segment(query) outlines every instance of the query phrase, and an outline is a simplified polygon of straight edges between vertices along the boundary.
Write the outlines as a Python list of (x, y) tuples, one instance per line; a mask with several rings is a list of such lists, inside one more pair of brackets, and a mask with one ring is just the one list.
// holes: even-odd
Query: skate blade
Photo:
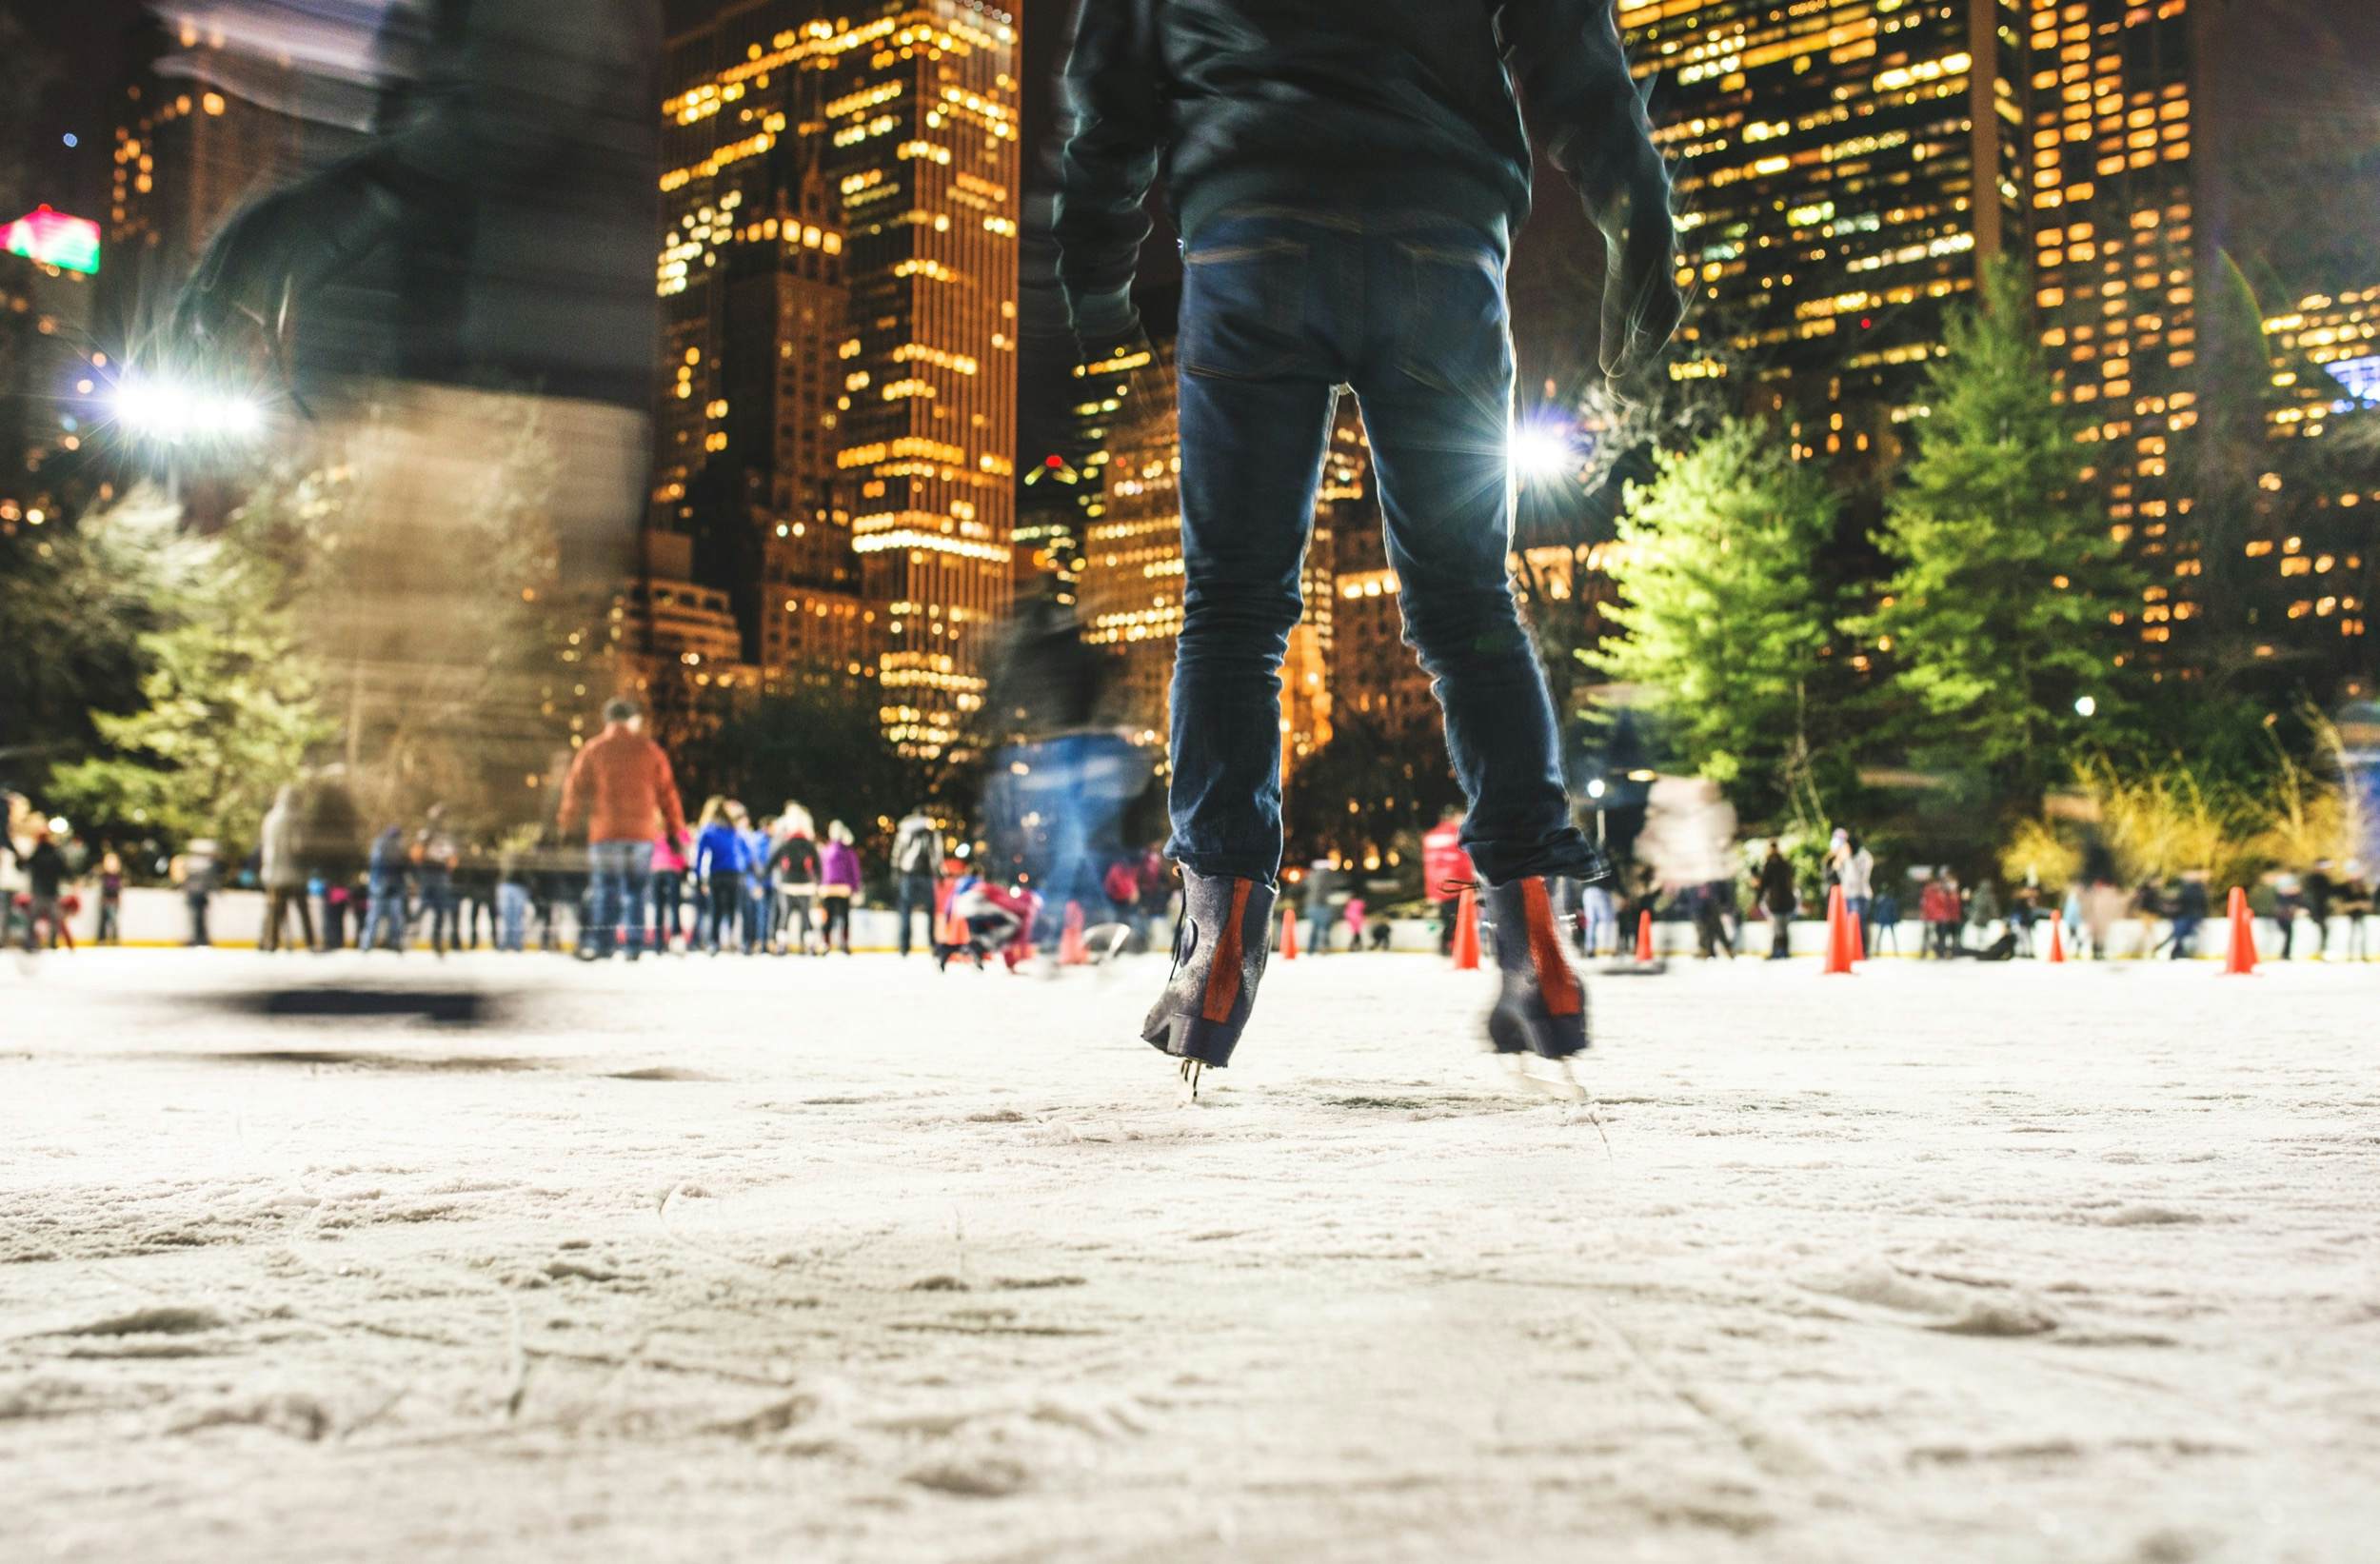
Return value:
[(1182, 1059), (1178, 1075), (1179, 1082), (1178, 1104), (1184, 1107), (1194, 1107), (1201, 1104), (1200, 1089), (1205, 1067), (1202, 1062), (1194, 1059)]
[(1510, 1063), (1509, 1073), (1514, 1084), (1527, 1090), (1562, 1101), (1582, 1102), (1588, 1099), (1587, 1089), (1577, 1079), (1570, 1059), (1516, 1059)]

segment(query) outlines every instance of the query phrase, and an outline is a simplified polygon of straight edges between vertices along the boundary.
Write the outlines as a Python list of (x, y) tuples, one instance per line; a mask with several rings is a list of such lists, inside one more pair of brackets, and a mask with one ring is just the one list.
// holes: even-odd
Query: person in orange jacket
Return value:
[(558, 820), (565, 835), (585, 819), (593, 903), (591, 921), (579, 953), (582, 960), (606, 959), (623, 930), (629, 961), (641, 955), (655, 839), (666, 830), (673, 841), (684, 837), (686, 826), (671, 766), (660, 745), (643, 734), (644, 717), (633, 702), (616, 698), (605, 706), (604, 733), (579, 750), (565, 781)]

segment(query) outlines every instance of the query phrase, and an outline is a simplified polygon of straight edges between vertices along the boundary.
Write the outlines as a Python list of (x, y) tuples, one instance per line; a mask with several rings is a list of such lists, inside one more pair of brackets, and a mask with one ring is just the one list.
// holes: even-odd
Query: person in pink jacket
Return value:
[(829, 822), (826, 841), (820, 849), (820, 898), (824, 915), (824, 936), (828, 950), (840, 949), (845, 956), (850, 954), (850, 915), (862, 886), (862, 868), (852, 831), (840, 820)]
[(685, 879), (689, 869), (690, 836), (685, 830), (665, 828), (654, 841), (653, 863), (655, 950), (665, 953), (676, 946), (684, 931), (682, 920)]

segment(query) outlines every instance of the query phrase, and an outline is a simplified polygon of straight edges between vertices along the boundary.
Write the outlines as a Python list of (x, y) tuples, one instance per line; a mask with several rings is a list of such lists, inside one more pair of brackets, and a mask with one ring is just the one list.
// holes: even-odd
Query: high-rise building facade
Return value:
[(2174, 478), (2178, 445), (2200, 419), (2201, 295), (2214, 257), (2201, 231), (2202, 139), (2195, 123), (2209, 0), (2026, 0), (2030, 103), (2026, 168), (2036, 305), (2043, 340), (2052, 352), (2059, 398), (2075, 409), (2115, 534), (2162, 579), (2150, 586), (2140, 629), (2152, 645), (2168, 641), (2197, 567), (2184, 520), (2193, 503)]
[(655, 278), (665, 314), (652, 525), (697, 533), (696, 573), (734, 596), (765, 684), (828, 677), (873, 681), (889, 737), (915, 752), (935, 755), (959, 741), (981, 700), (990, 632), (1007, 604), (1013, 519), (1018, 177), (1014, 22), (969, 0), (892, 1), (829, 11), (815, 0), (741, 0), (672, 40), (664, 105), (664, 228)]
[(818, 49), (804, 68), (823, 73), (823, 170), (842, 203), (850, 299), (846, 334), (837, 352), (844, 380), (837, 466), (854, 487), (851, 546), (869, 562), (870, 591), (887, 614), (879, 678), (888, 736), (928, 757), (959, 742), (982, 701), (994, 636), (1010, 600), (1015, 494), (1016, 366), (1020, 179), (1016, 26), (1006, 14), (968, 0), (919, 0), (875, 7), (832, 28), (813, 23)]
[(1740, 364), (1785, 394), (1797, 445), (1815, 452), (1890, 460), (1915, 407), (1923, 366), (1941, 351), (1945, 304), (1973, 289), (1983, 263), (2022, 242), (2020, 15), (2010, 0), (1623, 0), (1618, 13), (1639, 78), (1657, 80), (1656, 138), (1676, 171), (1683, 270), (1701, 301), (1674, 373), (1716, 375)]
[(107, 351), (92, 346), (89, 330), (95, 279), (82, 271), (14, 253), (0, 252), (0, 538), (66, 519), (89, 500), (94, 481), (81, 454), (87, 423), (103, 404), (92, 399), (103, 387), (111, 364)]

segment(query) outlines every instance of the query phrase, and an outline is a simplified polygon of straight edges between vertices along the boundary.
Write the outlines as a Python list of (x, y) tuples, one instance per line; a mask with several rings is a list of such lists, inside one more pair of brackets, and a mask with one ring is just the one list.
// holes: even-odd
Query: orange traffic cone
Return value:
[(1295, 908), (1284, 906), (1282, 910), (1282, 921), (1279, 950), (1279, 957), (1284, 960), (1295, 960), (1299, 954)]
[(2257, 966), (2253, 923), (2244, 888), (2235, 886), (2231, 890), (2228, 905), (2230, 932), (2229, 951), (2225, 971), (2225, 975), (2255, 975)]
[(1650, 909), (1640, 912), (1636, 945), (1635, 958), (1637, 963), (1651, 965), (1656, 960), (1653, 934), (1653, 921)]
[(1084, 938), (1084, 918), (1080, 902), (1069, 901), (1059, 945), (1058, 960), (1060, 965), (1066, 966), (1090, 964), (1091, 958)]
[(2051, 940), (2047, 960), (2049, 963), (2057, 964), (2066, 962), (2068, 959), (2065, 951), (2062, 935), (2063, 918), (2059, 916), (2053, 919)]
[(1853, 975), (1857, 937), (1854, 921), (1850, 918), (1842, 887), (1838, 884), (1831, 888), (1828, 904), (1827, 949), (1823, 975)]
[(1476, 890), (1466, 887), (1460, 894), (1456, 918), (1456, 926), (1453, 943), (1453, 965), (1457, 971), (1475, 971), (1480, 968), (1481, 957), (1476, 897)]

